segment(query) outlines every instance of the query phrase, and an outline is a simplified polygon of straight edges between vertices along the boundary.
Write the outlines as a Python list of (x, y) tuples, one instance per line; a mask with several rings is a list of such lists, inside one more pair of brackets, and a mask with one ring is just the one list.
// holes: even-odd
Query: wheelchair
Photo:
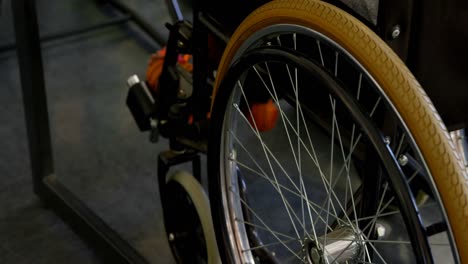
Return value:
[[(149, 131), (154, 142), (161, 136), (169, 140), (170, 150), (159, 155), (158, 178), (168, 240), (176, 260), (181, 263), (431, 263), (450, 260), (456, 263), (468, 262), (468, 191), (465, 149), (466, 145), (462, 129), (467, 124), (466, 105), (468, 79), (466, 75), (468, 52), (462, 47), (468, 43), (466, 32), (454, 34), (467, 19), (460, 14), (468, 8), (455, 1), (431, 1), (380, 1), (377, 18), (368, 18), (339, 1), (295, 0), (279, 0), (193, 1), (193, 23), (183, 20), (177, 1), (169, 0), (175, 23), (166, 25), (170, 32), (163, 59), (158, 66), (150, 66), (147, 81), (132, 76), (128, 81), (130, 87), (127, 103), (141, 131)], [(179, 172), (169, 175), (170, 167), (187, 162), (192, 163), (193, 173)], [(202, 181), (200, 154), (206, 154), (208, 177)], [(442, 37), (448, 34), (457, 39), (449, 44)], [(443, 58), (451, 58), (451, 65)], [(203, 184), (209, 185), (206, 193)]]

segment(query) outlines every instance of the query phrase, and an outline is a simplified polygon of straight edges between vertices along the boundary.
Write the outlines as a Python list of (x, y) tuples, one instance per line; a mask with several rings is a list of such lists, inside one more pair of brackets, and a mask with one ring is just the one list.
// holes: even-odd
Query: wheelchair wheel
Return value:
[[(218, 245), (223, 263), (397, 263), (468, 262), (468, 232), (468, 191), (465, 175), (443, 123), (427, 96), (402, 62), (374, 33), (354, 18), (329, 4), (310, 0), (282, 0), (271, 2), (254, 11), (240, 26), (229, 42), (219, 67), (216, 83), (208, 157), (211, 205)], [(252, 111), (252, 105), (271, 100), (275, 103), (280, 116), (272, 130), (260, 131)]]
[(216, 264), (220, 263), (216, 240), (214, 233), (208, 197), (206, 195), (200, 183), (189, 173), (182, 171), (177, 171), (168, 178), (164, 191), (166, 204), (163, 208), (164, 212), (165, 227), (171, 249), (175, 258), (178, 263), (199, 263)]

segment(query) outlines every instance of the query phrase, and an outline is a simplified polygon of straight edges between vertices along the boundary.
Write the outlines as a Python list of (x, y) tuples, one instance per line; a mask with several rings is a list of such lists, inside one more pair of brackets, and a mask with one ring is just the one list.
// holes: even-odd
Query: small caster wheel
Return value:
[(163, 190), (161, 190), (165, 225), (167, 238), (173, 254), (178, 263), (201, 263), (216, 264), (221, 263), (216, 242), (208, 197), (200, 183), (189, 173), (182, 171), (178, 171), (171, 175), (167, 180)]

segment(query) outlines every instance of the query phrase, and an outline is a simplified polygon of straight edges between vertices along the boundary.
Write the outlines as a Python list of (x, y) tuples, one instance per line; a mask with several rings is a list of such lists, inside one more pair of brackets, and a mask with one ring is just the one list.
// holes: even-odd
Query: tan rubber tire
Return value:
[(290, 24), (303, 26), (320, 32), (340, 45), (346, 50), (363, 66), (382, 88), (405, 122), (416, 142), (429, 168), (449, 219), (460, 257), (462, 263), (468, 263), (468, 192), (467, 179), (453, 144), (441, 119), (427, 95), (404, 64), (392, 50), (373, 32), (362, 23), (343, 11), (329, 4), (314, 0), (276, 0), (268, 3), (257, 9), (245, 19), (235, 32), (230, 40), (220, 63), (215, 84), (214, 95), (240, 46), (254, 33), (266, 27), (277, 24)]

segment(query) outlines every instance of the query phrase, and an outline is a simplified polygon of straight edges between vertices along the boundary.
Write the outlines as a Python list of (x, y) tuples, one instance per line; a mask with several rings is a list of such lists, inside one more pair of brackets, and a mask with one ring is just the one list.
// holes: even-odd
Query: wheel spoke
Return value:
[[(250, 153), (238, 138), (231, 132), (233, 136), (238, 143), (241, 147), (261, 171), (260, 173), (247, 165), (237, 160), (232, 159), (228, 159), (230, 160), (250, 171), (267, 180), (271, 182), (276, 188), (276, 184), (269, 176), (268, 178), (267, 174), (255, 160), (251, 153)], [(300, 194), (281, 184), (278, 186), (297, 196), (301, 198), (301, 199), (305, 199), (309, 204), (309, 205), (314, 206), (318, 208), (321, 208), (317, 204), (309, 200), (301, 194)], [(316, 214), (318, 214), (316, 210), (312, 208)], [(296, 187), (298, 186), (294, 186), (299, 192), (300, 190)]]
[(400, 139), (397, 149), (395, 153), (395, 156), (398, 157), (400, 153), (402, 145), (403, 142), (405, 138), (405, 134), (404, 133)]
[[(324, 187), (328, 195), (328, 185), (330, 185), (326, 179), (320, 167), (312, 142), (310, 135), (308, 132), (306, 125), (305, 119), (301, 109), (299, 109), (301, 114), (304, 125), (305, 126), (309, 141), (310, 142), (315, 159), (312, 156), (312, 155), (304, 143), (300, 138), (298, 133), (295, 129), (291, 122), (286, 116), (284, 112), (281, 107), (277, 97), (271, 92), (264, 80), (254, 65), (253, 67), (254, 71), (255, 71), (269, 93), (271, 97), (272, 97), (279, 109), (280, 114), (284, 117), (284, 121), (288, 122), (289, 125), (293, 132), (297, 135), (301, 142), (301, 143), (311, 159), (317, 167), (319, 171), (320, 176), (321, 176)], [(335, 215), (337, 215), (336, 210), (333, 204), (331, 204), (333, 212), (334, 210)], [(333, 198), (338, 199), (335, 194)], [(313, 226), (313, 228), (316, 222), (318, 220), (316, 219)], [(340, 203), (339, 199), (337, 202)], [(341, 204), (340, 205), (342, 208)]]
[[(361, 138), (362, 138), (362, 133), (359, 133), (358, 135), (355, 143), (351, 145), (350, 152), (347, 157), (344, 164), (342, 165), (338, 174), (338, 176), (333, 184), (333, 188), (336, 185), (337, 181), (343, 172), (343, 171), (345, 168), (345, 164), (348, 162), (350, 162), (352, 155), (353, 154), (355, 149), (359, 143)], [(380, 103), (381, 99), (381, 97), (379, 97), (376, 101), (369, 116), (372, 117)]]
[[(278, 166), (288, 179), (294, 188), (299, 192), (300, 192), (300, 189), (295, 183), (281, 164), (276, 157), (272, 152), (267, 145), (262, 142), (264, 144), (262, 144), (265, 149)], [(237, 105), (236, 108), (237, 110), (243, 118), (248, 122), (246, 118), (238, 107)], [(254, 131), (254, 134), (258, 137), (260, 136)], [(253, 129), (251, 126), (249, 127), (252, 129)]]
[[(289, 209), (292, 214), (299, 224), (303, 229), (304, 230), (306, 230), (306, 228), (297, 215), (294, 210), (290, 203), (289, 204), (288, 200), (285, 200), (286, 205)], [(264, 175), (259, 174), (261, 177), (266, 179), (272, 184), (274, 189), (278, 192), (281, 191), (277, 189), (280, 187), (285, 187), (281, 185), (278, 187), (273, 180), (269, 179), (269, 177)], [(238, 162), (238, 161), (232, 159), (228, 159), (243, 167), (247, 167), (246, 165)], [(309, 233), (305, 232), (304, 237), (306, 236), (310, 239), (312, 240), (312, 238)], [(255, 173), (253, 169), (249, 168), (254, 172)], [(300, 195), (296, 195), (299, 197), (300, 197)]]
[[(281, 107), (279, 107), (279, 102), (271, 92), (264, 80), (254, 65), (253, 67), (254, 71), (258, 74), (257, 75), (262, 82), (277, 106), (278, 106), (280, 114), (284, 115), (286, 117), (285, 120), (287, 121), (290, 128), (293, 131), (300, 141), (304, 148), (308, 153), (311, 159), (312, 160), (319, 170), (321, 175), (323, 175), (323, 173), (320, 168), (315, 150), (311, 140), (310, 141), (310, 136), (309, 136), (309, 140), (311, 145), (313, 156), (312, 155), (301, 138), (299, 137), (299, 133), (295, 129), (291, 122), (286, 116)], [(307, 134), (309, 135), (307, 127), (300, 105), (299, 106), (299, 112), (300, 110), (304, 125), (304, 129), (305, 129)]]
[[(323, 183), (325, 191), (329, 194), (329, 186), (331, 186), (331, 183), (329, 183), (321, 169), (316, 155), (310, 135), (306, 128), (306, 131), (312, 150), (315, 160), (312, 155), (301, 139), (301, 143), (311, 159), (317, 167)], [(272, 97), (279, 109), (280, 114), (285, 117), (284, 119), (289, 125), (293, 132), (297, 135), (299, 135), (290, 121), (286, 116), (279, 104), (279, 102), (276, 98), (276, 96), (272, 94), (265, 82), (258, 71), (255, 66), (253, 68), (265, 86), (265, 87)], [(332, 193), (333, 197), (337, 202), (343, 211), (343, 207), (336, 194)], [(306, 127), (305, 118), (301, 109), (300, 110), (301, 115), (303, 121)], [(337, 212), (332, 202), (331, 206), (336, 216)], [(313, 226), (316, 224), (317, 219), (316, 219)], [(322, 206), (325, 206), (325, 202)]]
[[(384, 190), (381, 196), (380, 201), (378, 205), (377, 210), (378, 213), (381, 212), (381, 207), (383, 203), (383, 201), (385, 197), (385, 195), (388, 189), (388, 181), (385, 185)], [(374, 228), (376, 223), (377, 223), (377, 217), (378, 219), (377, 215), (371, 222), (373, 223), (370, 226), (369, 230), (367, 234), (367, 236), (370, 236), (371, 233)], [(363, 231), (364, 233), (364, 230)]]
[[(384, 206), (382, 206), (385, 195), (388, 188), (388, 182), (387, 182), (384, 188), (383, 194), (377, 210), (377, 214), (376, 215), (371, 218), (373, 218), (371, 222), (370, 221), (372, 228), (370, 228), (369, 232), (371, 232), (378, 218), (382, 216), (382, 212), (385, 211), (388, 206), (392, 203), (395, 198), (393, 195), (387, 202), (386, 202)], [(419, 170), (418, 170), (413, 173), (413, 175), (409, 178), (408, 183), (409, 183), (414, 179), (419, 172)]]
[[(272, 76), (271, 77), (270, 68), (266, 62), (265, 65), (271, 85), (271, 90), (256, 68), (255, 66), (254, 70), (260, 78), (266, 89), (275, 102), (279, 110), (284, 129), (286, 133), (293, 157), (296, 164), (297, 169), (299, 173), (299, 183), (301, 196), (305, 196), (306, 200), (308, 200), (307, 193), (302, 176), (302, 172), (300, 158), (300, 145), (299, 122), (297, 122), (297, 128), (296, 135), (298, 139), (297, 152), (297, 157), (294, 149), (292, 141), (286, 121), (292, 127), (291, 121), (287, 117), (282, 108), (279, 102), (279, 98), (277, 93), (275, 87)], [(295, 94), (296, 100), (296, 111), (299, 112), (299, 102), (297, 80), (297, 68), (295, 68), (295, 86), (293, 83), (293, 89)], [(302, 225), (305, 226), (304, 211), (303, 200), (301, 200), (302, 214)], [(308, 209), (309, 212), (310, 222), (314, 223), (310, 209)], [(312, 231), (315, 237), (317, 237), (315, 228), (312, 224)], [(292, 79), (289, 67), (287, 67), (288, 73), (292, 84)]]
[[(377, 217), (378, 218), (386, 216), (388, 216), (402, 213), (399, 211), (390, 211), (392, 212), (381, 213), (377, 215)], [(361, 221), (372, 219), (374, 219), (376, 216), (369, 216), (365, 217), (362, 217), (357, 219), (358, 222)]]
[(382, 98), (379, 96), (370, 113), (370, 117), (372, 117), (376, 110), (379, 105)]
[(362, 75), (363, 77), (362, 73), (360, 73), (358, 83), (357, 95), (356, 96), (358, 102), (360, 100), (360, 96), (362, 84)]
[[(336, 238), (329, 238), (330, 241), (342, 241), (359, 242), (372, 243), (391, 244), (409, 245), (413, 244), (409, 241), (403, 240), (376, 240), (360, 239), (356, 239)], [(431, 246), (450, 246), (450, 244), (448, 243), (430, 243)]]
[[(333, 173), (334, 147), (334, 143), (335, 127), (334, 125), (336, 117), (335, 107), (336, 103), (330, 96), (333, 113), (332, 120), (332, 131), (330, 149), (331, 147), (330, 154), (330, 162), (329, 177), (329, 181), (332, 182), (333, 177)], [(326, 214), (327, 226), (328, 224), (330, 207), (330, 203), (331, 201), (330, 196), (333, 191), (333, 190), (330, 185), (330, 187), (326, 200), (328, 204), (327, 205), (327, 209)], [(324, 231), (325, 235), (324, 237), (325, 245), (327, 244), (327, 237), (328, 231), (327, 233), (326, 227)], [(325, 252), (324, 250), (323, 253), (323, 258), (326, 259)]]
[[(372, 252), (375, 252), (379, 258), (384, 262), (382, 263), (387, 263), (380, 253), (379, 252), (372, 243), (366, 243), (366, 245), (370, 245), (374, 251)], [(363, 235), (364, 237), (364, 234), (360, 234)]]
[[(359, 143), (361, 138), (362, 138), (362, 133), (359, 133), (357, 137), (356, 141), (351, 147), (350, 152), (345, 160), (345, 162), (341, 167), (337, 177), (336, 178), (334, 183), (332, 183), (332, 188), (334, 188), (338, 182), (339, 179), (343, 172), (345, 168), (345, 164), (351, 160), (352, 154)], [(373, 107), (373, 109), (370, 114), (370, 117), (372, 117), (380, 103), (381, 99), (381, 97), (379, 97)], [(324, 203), (323, 202), (322, 207), (324, 207), (326, 202), (325, 200)], [(344, 211), (343, 207), (342, 210)]]
[(337, 52), (335, 52), (335, 61), (334, 76), (337, 77), (338, 75), (338, 63), (339, 53)]
[(317, 40), (316, 41), (318, 48), (320, 57), (321, 63), (324, 68), (325, 64), (324, 66), (324, 60), (321, 48), (320, 42), (321, 41)]
[[(360, 95), (362, 83), (362, 73), (360, 73), (359, 78), (357, 91), (356, 98), (358, 102), (360, 99)], [(353, 122), (352, 131), (351, 135), (350, 146), (353, 146), (355, 133), (355, 129), (356, 127), (355, 122)], [(345, 206), (345, 212), (347, 212), (347, 201), (348, 201), (347, 197), (348, 193), (347, 194), (348, 188), (345, 188), (345, 198), (344, 202)], [(348, 167), (350, 167), (351, 163), (351, 159), (350, 158), (347, 162), (345, 158), (345, 164), (346, 162), (348, 163)], [(352, 150), (350, 149), (348, 156), (351, 156), (352, 154)], [(338, 175), (337, 179), (339, 177)], [(352, 193), (351, 194), (352, 196)]]
[(237, 217), (234, 221), (244, 224), (260, 229), (270, 232), (270, 233), (278, 235), (291, 240), (298, 240), (298, 239), (283, 233), (266, 228), (268, 227), (263, 226), (250, 222), (238, 219)]
[[(235, 106), (234, 106), (244, 119), (247, 124), (248, 124), (256, 135), (259, 140), (266, 158), (275, 182), (278, 187), (277, 190), (282, 200), (289, 217), (292, 225), (295, 231), (298, 238), (300, 238), (300, 236), (287, 204), (286, 198), (279, 187), (277, 178), (266, 149), (266, 145), (262, 139), (260, 133), (258, 129), (255, 121), (253, 121), (255, 129), (255, 130), (252, 129), (254, 129), (250, 123), (242, 112), (238, 107), (236, 104)], [(250, 116), (252, 120), (255, 120), (249, 105), (247, 98), (240, 82), (239, 80), (237, 83), (241, 91), (248, 108)], [(273, 153), (269, 152), (275, 160), (278, 160), (274, 157)]]
[[(296, 102), (296, 113), (297, 135), (297, 145), (298, 161), (299, 177), (301, 190), (303, 191), (302, 193), (307, 202), (308, 198), (306, 189), (304, 183), (302, 172), (301, 146), (300, 141), (300, 129), (299, 112), (300, 104), (299, 97), (298, 76), (298, 72), (296, 66), (294, 69), (295, 85), (292, 86), (294, 91)], [(304, 207), (304, 199), (301, 199), (301, 203), (302, 221), (303, 225), (306, 226), (305, 212)], [(297, 50), (297, 37), (295, 32), (293, 35), (293, 40), (294, 50)], [(313, 225), (313, 220), (309, 207), (308, 209), (310, 220), (311, 225)], [(289, 65), (286, 64), (290, 80), (292, 81), (291, 75), (289, 69)], [(317, 238), (315, 231), (315, 227), (312, 226), (312, 228), (315, 239)], [(304, 228), (304, 237), (306, 233), (307, 233)]]
[[(321, 215), (319, 215), (318, 212), (313, 208), (316, 207), (321, 210), (320, 206), (313, 202), (307, 199), (299, 193), (296, 192), (285, 186), (279, 183), (279, 187), (300, 198), (304, 200), (305, 200), (308, 205), (314, 212), (319, 218), (321, 220), (326, 224), (326, 222)], [(274, 181), (270, 179), (267, 175), (257, 171), (249, 166), (237, 160), (229, 159), (234, 162), (238, 165), (256, 174), (262, 178), (270, 182), (273, 186), (273, 188), (277, 188), (277, 187)], [(328, 228), (331, 232), (333, 230), (332, 229), (328, 224)], [(338, 218), (337, 216), (332, 214), (333, 217)]]
[[(270, 80), (272, 91), (273, 89), (273, 96), (272, 96), (275, 102), (277, 102), (277, 105), (280, 111), (280, 116), (281, 114), (282, 121), (288, 140), (294, 160), (297, 167), (298, 171), (300, 171), (300, 168), (298, 158), (296, 155), (291, 138), (288, 127), (285, 120), (287, 118), (279, 103), (279, 98), (276, 92), (276, 91), (272, 77), (267, 63), (265, 63), (267, 71)], [(265, 88), (271, 93), (269, 89), (265, 83)]]
[(244, 249), (241, 251), (245, 252), (259, 249), (263, 248), (280, 244), (284, 243), (284, 244), (292, 242), (300, 242), (299, 240), (295, 239), (288, 239), (290, 240), (286, 240), (275, 242), (270, 243), (261, 245), (259, 246), (252, 247), (247, 249)]
[[(291, 84), (294, 92), (296, 104), (296, 120), (297, 130), (293, 132), (295, 132), (297, 139), (297, 154), (298, 152), (297, 165), (298, 166), (301, 194), (305, 198), (307, 202), (309, 200), (302, 176), (301, 153), (301, 145), (302, 141), (300, 135), (300, 127), (299, 112), (302, 111), (301, 108), (299, 99), (298, 76), (297, 67), (294, 68), (294, 83), (291, 74), (291, 72), (288, 64), (286, 64), (286, 67)], [(313, 234), (315, 238), (317, 237), (315, 229), (314, 222), (309, 206), (307, 208), (309, 216)], [(280, 106), (278, 98), (276, 96), (275, 100), (283, 119), (285, 115)], [(254, 68), (257, 74), (260, 78), (271, 96), (271, 93), (266, 84), (256, 68)], [(301, 200), (301, 208), (304, 227), (306, 223), (304, 216), (304, 209), (303, 200)], [(296, 35), (294, 32), (293, 37), (294, 49), (295, 51), (297, 47), (297, 42)], [(281, 41), (278, 35), (277, 39), (280, 46), (281, 46)], [(289, 119), (288, 120), (286, 116), (289, 126), (293, 127)], [(307, 125), (304, 121), (304, 127), (307, 131)], [(329, 224), (325, 223), (327, 228), (329, 228)], [(287, 130), (285, 123), (284, 125), (286, 130)]]
[[(341, 152), (344, 164), (346, 171), (346, 185), (345, 190), (348, 190), (349, 187), (351, 201), (355, 219), (357, 223), (357, 214), (355, 202), (354, 197), (354, 195), (352, 195), (354, 192), (352, 188), (350, 173), (350, 163), (347, 163), (345, 154), (343, 141), (341, 135), (337, 118), (335, 117), (333, 126), (336, 126), (336, 129)], [(333, 103), (333, 108), (337, 107), (335, 106), (336, 102), (334, 100)], [(347, 218), (351, 223), (351, 221), (348, 216)], [(347, 216), (346, 211), (344, 211), (346, 216)], [(347, 200), (346, 199), (345, 204), (347, 204)], [(332, 100), (331, 96), (330, 95), (330, 100)], [(354, 229), (353, 225), (350, 226)]]
[(365, 258), (366, 256), (370, 263), (371, 261), (372, 263), (372, 260), (370, 256), (369, 249), (368, 251), (367, 243), (364, 247), (365, 251), (364, 254), (365, 252)]
[[(254, 210), (252, 210), (250, 206), (239, 196), (240, 201), (261, 223), (278, 241), (279, 242), (289, 251), (295, 255), (298, 259), (301, 259), (290, 247), (286, 245), (268, 225), (256, 214)], [(230, 190), (230, 191), (235, 193), (236, 195), (239, 195), (236, 193), (231, 189)]]

